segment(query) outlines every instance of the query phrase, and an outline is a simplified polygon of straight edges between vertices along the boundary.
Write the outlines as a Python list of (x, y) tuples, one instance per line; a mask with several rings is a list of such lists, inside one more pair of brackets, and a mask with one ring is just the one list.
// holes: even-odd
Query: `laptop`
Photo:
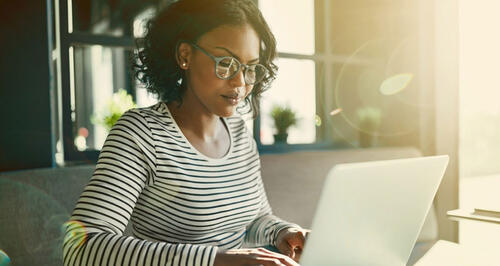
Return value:
[(326, 178), (320, 198), (312, 224), (312, 231), (309, 236), (300, 259), (300, 265), (305, 266), (339, 265), (343, 266), (358, 265), (366, 266), (370, 265), (397, 266), (406, 265), (443, 176), (449, 159), (447, 155), (437, 156), (346, 164), (340, 164), (333, 167)]

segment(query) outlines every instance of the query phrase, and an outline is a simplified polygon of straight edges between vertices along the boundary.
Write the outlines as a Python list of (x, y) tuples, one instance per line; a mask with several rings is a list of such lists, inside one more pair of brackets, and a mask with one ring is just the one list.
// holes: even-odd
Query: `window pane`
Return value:
[[(130, 106), (126, 97), (121, 97), (117, 94), (113, 98), (113, 94), (121, 90), (132, 91), (131, 87), (133, 83), (131, 79), (130, 71), (129, 58), (131, 52), (122, 48), (112, 48), (95, 45), (90, 46), (75, 46), (70, 48), (70, 66), (72, 98), (72, 115), (74, 135), (75, 137), (74, 143), (78, 150), (95, 149), (100, 149), (107, 135), (107, 130), (104, 122), (104, 118), (115, 112), (114, 109), (123, 110)], [(116, 107), (111, 107), (112, 101)]]
[(69, 5), (68, 8), (69, 12), (68, 16), (69, 20), (69, 32), (83, 32), (97, 34), (103, 34), (115, 36), (140, 36), (139, 23), (137, 20), (143, 20), (149, 18), (154, 14), (155, 6), (157, 1), (144, 1), (140, 0), (124, 1), (90, 0), (68, 0)]
[(264, 93), (261, 103), (261, 140), (262, 144), (272, 144), (274, 141), (273, 134), (275, 134), (274, 123), (270, 115), (271, 109), (275, 104), (284, 105), (288, 105), (291, 109), (295, 111), (299, 120), (297, 126), (290, 128), (288, 135), (288, 143), (292, 144), (303, 143), (313, 143), (316, 139), (316, 131), (315, 120), (316, 116), (315, 89), (315, 65), (313, 61), (309, 60), (301, 60), (281, 58), (277, 62), (279, 69), (278, 76), (270, 89)]
[(259, 0), (259, 7), (277, 40), (277, 47), (279, 52), (307, 54), (314, 54), (315, 50), (315, 38), (314, 15), (314, 0), (287, 0), (286, 2), (273, 0)]

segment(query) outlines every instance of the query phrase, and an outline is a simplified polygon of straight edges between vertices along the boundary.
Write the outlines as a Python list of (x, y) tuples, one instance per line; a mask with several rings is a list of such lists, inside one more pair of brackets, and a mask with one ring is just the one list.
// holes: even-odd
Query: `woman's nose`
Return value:
[(245, 86), (246, 84), (244, 75), (244, 71), (243, 66), (230, 81), (232, 85), (238, 87)]

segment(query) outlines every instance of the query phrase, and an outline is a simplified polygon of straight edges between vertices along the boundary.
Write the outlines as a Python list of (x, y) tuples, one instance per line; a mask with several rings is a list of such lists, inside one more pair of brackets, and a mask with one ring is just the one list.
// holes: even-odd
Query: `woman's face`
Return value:
[[(182, 44), (179, 50), (181, 67), (182, 65), (183, 52), (187, 61), (186, 73), (187, 81), (187, 89), (184, 95), (184, 104), (190, 104), (189, 108), (211, 115), (226, 117), (233, 115), (237, 105), (251, 92), (253, 85), (246, 84), (244, 79), (243, 68), (241, 68), (235, 76), (227, 80), (223, 80), (217, 77), (215, 73), (215, 61), (208, 55), (188, 44)], [(259, 63), (260, 40), (254, 29), (250, 25), (246, 24), (241, 26), (234, 26), (226, 25), (220, 26), (209, 32), (201, 36), (197, 43), (197, 46), (216, 57), (231, 56), (235, 58), (242, 64), (254, 64)]]

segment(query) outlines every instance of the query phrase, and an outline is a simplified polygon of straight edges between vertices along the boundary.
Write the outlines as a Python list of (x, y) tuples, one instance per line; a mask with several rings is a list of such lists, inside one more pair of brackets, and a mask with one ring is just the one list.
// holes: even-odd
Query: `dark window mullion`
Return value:
[(134, 38), (130, 37), (120, 37), (98, 34), (99, 35), (86, 33), (74, 32), (76, 33), (67, 34), (67, 41), (72, 44), (96, 45), (100, 45), (110, 47), (122, 47), (129, 50), (133, 50), (135, 47)]
[(73, 123), (71, 116), (72, 112), (71, 108), (70, 71), (70, 66), (69, 68), (70, 60), (69, 49), (71, 45), (69, 41), (68, 26), (68, 1), (62, 0), (58, 0), (59, 8), (59, 18), (60, 50), (61, 72), (60, 74), (61, 78), (61, 89), (62, 111), (62, 124), (63, 132), (62, 141), (64, 153), (64, 158), (65, 162), (75, 160), (79, 157), (79, 153), (73, 143), (74, 137)]
[[(316, 131), (316, 139), (325, 142), (331, 142), (331, 138), (326, 137), (331, 135), (330, 131), (330, 127), (327, 119), (329, 115), (328, 113), (326, 101), (325, 92), (329, 87), (325, 81), (325, 65), (329, 64), (328, 60), (315, 61), (315, 70), (316, 106), (316, 115), (319, 116), (321, 123), (320, 127)], [(315, 54), (327, 55), (324, 50), (325, 44), (324, 36), (321, 33), (326, 22), (326, 18), (319, 13), (323, 10), (322, 0), (314, 0), (314, 4), (315, 42)], [(327, 59), (324, 55), (322, 59)]]

